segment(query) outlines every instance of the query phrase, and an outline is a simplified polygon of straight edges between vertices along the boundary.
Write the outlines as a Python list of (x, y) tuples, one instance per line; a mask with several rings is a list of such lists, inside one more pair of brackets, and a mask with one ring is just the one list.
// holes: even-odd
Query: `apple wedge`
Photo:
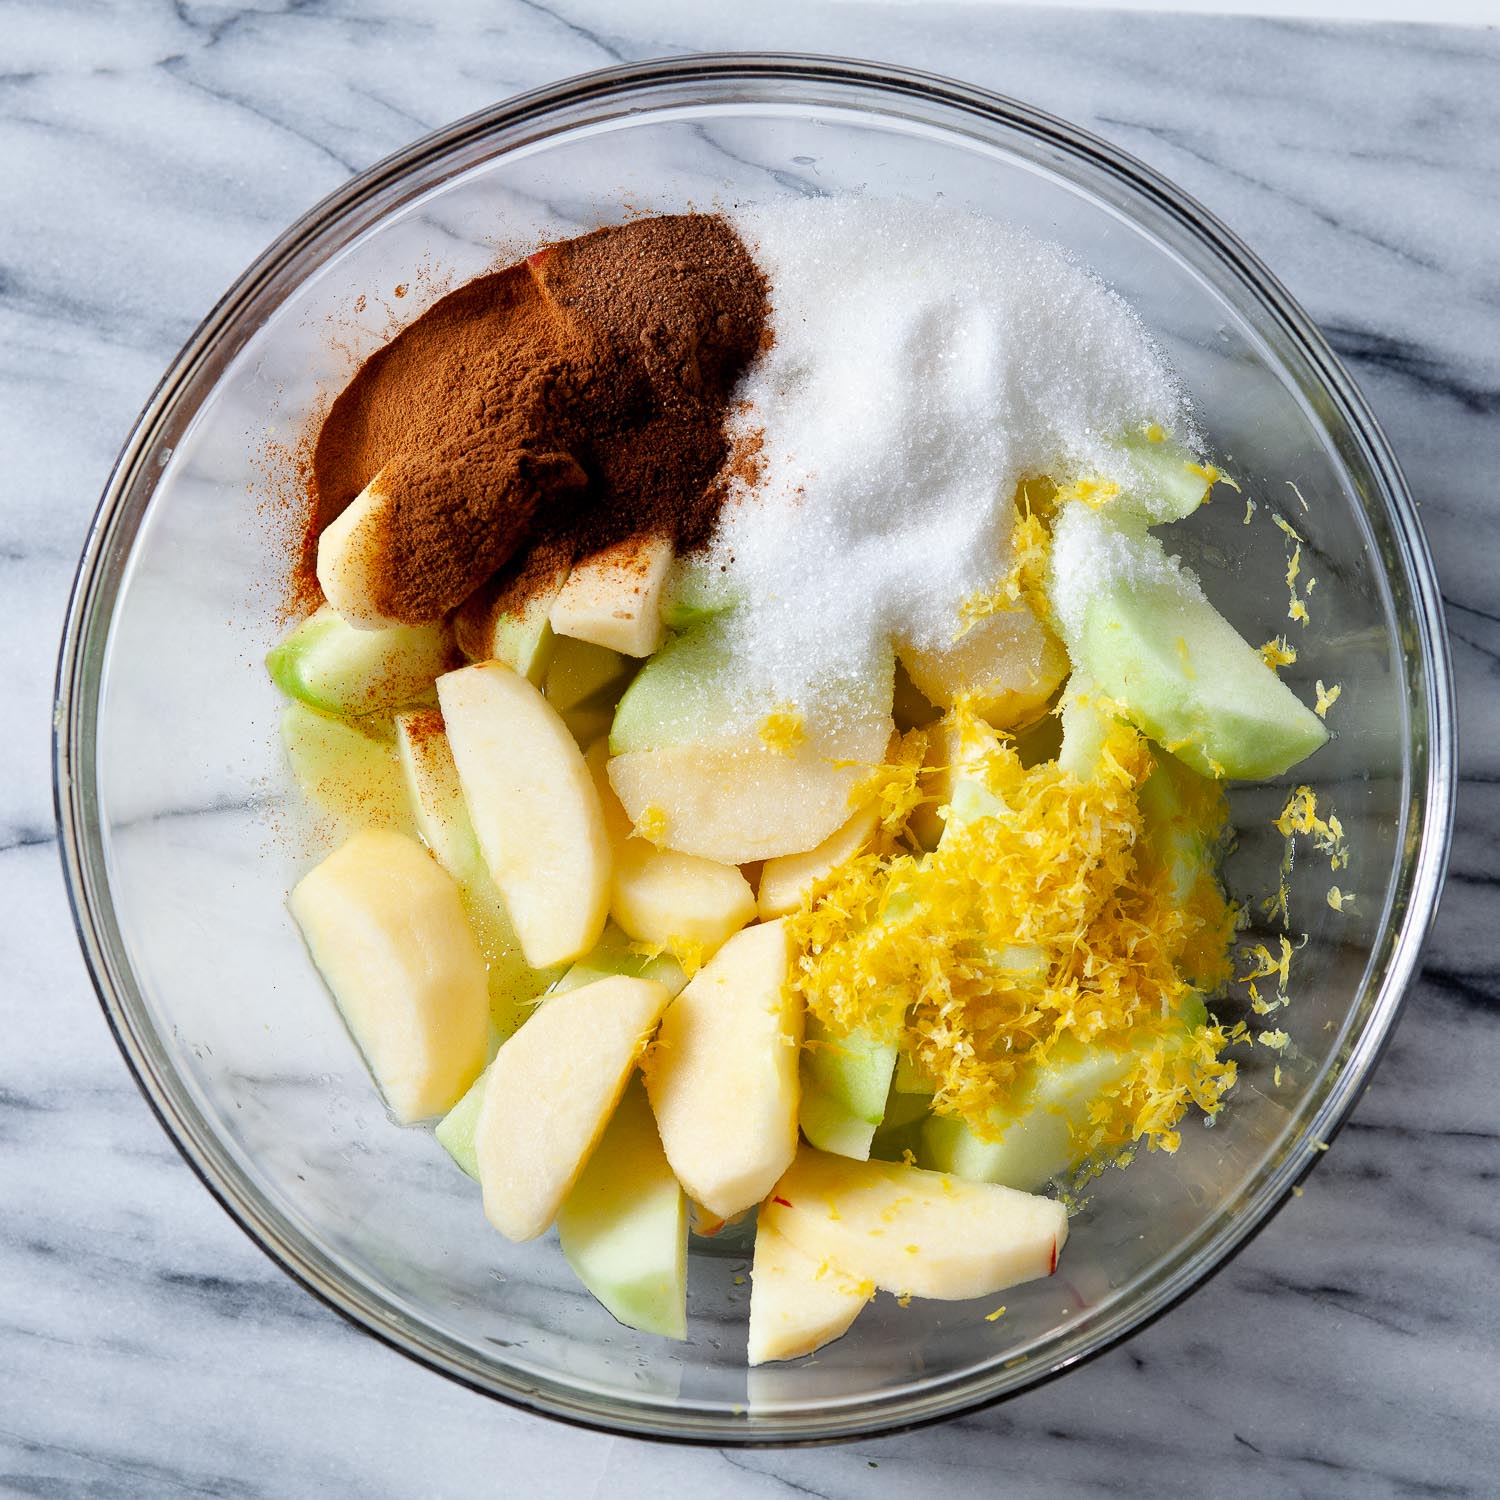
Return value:
[(598, 795), (577, 744), (539, 690), (524, 677), (495, 661), (463, 668), (438, 679), (437, 687), (451, 749), (479, 846), (511, 918), (528, 963), (535, 969), (570, 962), (587, 952), (600, 937), (608, 914), (611, 857)]
[(650, 1106), (640, 1083), (632, 1081), (557, 1217), (561, 1251), (583, 1284), (619, 1322), (633, 1329), (679, 1340), (686, 1339), (687, 1201), (664, 1155)]
[(1024, 606), (983, 617), (956, 640), (937, 646), (898, 645), (898, 653), (913, 686), (937, 707), (948, 708), (962, 697), (985, 719), (998, 728), (1010, 728), (1036, 718), (1068, 671), (1068, 658), (1059, 640)]
[(1059, 1202), (988, 1183), (978, 1183), (897, 1163), (853, 1160), (803, 1147), (762, 1208), (765, 1221), (814, 1261), (838, 1265), (850, 1275), (890, 1291), (944, 1300), (966, 1300), (1051, 1274), (1067, 1236), (1067, 1214)]
[(1219, 613), (1152, 535), (1116, 528), (1106, 517), (1080, 504), (1068, 504), (1059, 516), (1054, 535), (1054, 570), (1048, 587), (1075, 665), (1105, 697), (1116, 701), (1136, 726), (1199, 773), (1216, 778), (1261, 779), (1279, 775), (1321, 747), (1328, 738), (1324, 725)]
[(556, 968), (534, 969), (526, 960), (508, 910), (480, 852), (441, 715), (436, 709), (417, 709), (396, 716), (396, 746), (417, 831), (442, 866), (455, 878), (487, 967), (492, 1021), (503, 1038), (516, 1030), (526, 1005), (559, 977)]
[(644, 1064), (647, 1088), (668, 1159), (688, 1195), (711, 1212), (727, 1220), (762, 1199), (792, 1159), (797, 1146), (798, 1056), (802, 1035), (802, 1005), (788, 985), (789, 939), (781, 921), (747, 928), (734, 935), (687, 985), (665, 1014), (657, 1042)]
[(449, 1111), (485, 1065), (489, 1021), (484, 963), (467, 924), (456, 884), (415, 840), (389, 831), (368, 830), (356, 835), (301, 879), (287, 902), (311, 953), (393, 1113), (404, 1123)]
[(658, 847), (633, 833), (632, 825), (611, 786), (606, 769), (608, 746), (601, 740), (585, 755), (597, 788), (612, 851), (611, 916), (623, 931), (638, 941), (682, 949), (694, 948), (700, 957), (712, 956), (730, 935), (744, 927), (756, 914), (755, 894), (737, 867)]
[(329, 714), (359, 716), (411, 702), (430, 690), (433, 680), (449, 666), (453, 648), (451, 631), (442, 623), (375, 630), (355, 629), (329, 606), (324, 605), (303, 621), (269, 652), (265, 661), (272, 680), (285, 694)]
[(316, 576), (330, 607), (351, 627), (364, 630), (389, 629), (399, 624), (377, 608), (379, 571), (389, 544), (392, 504), (380, 488), (381, 474), (377, 474), (344, 510), (320, 533), (317, 549)]
[(981, 719), (949, 713), (936, 725), (929, 728), (927, 749), (920, 781), (926, 798), (913, 812), (908, 827), (924, 848), (931, 849), (938, 845), (945, 827), (945, 815), (960, 780), (1000, 744), (1000, 737), (987, 722)]
[(799, 1115), (802, 1134), (817, 1149), (861, 1160), (869, 1157), (874, 1134), (883, 1121), (899, 1050), (895, 1042), (881, 1042), (860, 1031), (841, 1037), (832, 1033), (813, 1015), (806, 1016), (804, 1049), (800, 1064), (802, 1088)]
[(554, 633), (612, 649), (628, 657), (644, 658), (656, 651), (662, 640), (661, 596), (673, 555), (673, 543), (665, 537), (632, 538), (578, 561), (552, 603), (549, 618)]
[(394, 748), (389, 738), (379, 738), (356, 725), (313, 710), (298, 700), (287, 704), (280, 723), (281, 739), (292, 774), (302, 793), (319, 812), (332, 818), (340, 831), (348, 834), (371, 827), (409, 833), (411, 825), (400, 768)]
[(662, 984), (620, 976), (607, 978), (547, 1000), (500, 1049), (489, 1068), (475, 1132), (475, 1150), (486, 1215), (499, 1231), (515, 1242), (537, 1237), (550, 1226), (593, 1152), (670, 997)]
[(623, 975), (654, 980), (664, 985), (674, 998), (685, 986), (688, 979), (678, 960), (667, 952), (650, 957), (633, 950), (629, 936), (613, 923), (606, 927), (598, 943), (563, 974), (548, 991), (549, 995), (562, 994), (601, 978)]
[(757, 911), (761, 920), (769, 921), (797, 910), (805, 897), (817, 883), (863, 850), (873, 839), (879, 819), (877, 808), (871, 806), (859, 810), (818, 845), (804, 852), (767, 859), (762, 869), (757, 896)]
[(462, 1170), (477, 1182), (480, 1178), (475, 1143), (476, 1132), (488, 1077), (488, 1066), (479, 1075), (459, 1100), (437, 1124), (434, 1133), (437, 1140)]
[(477, 591), (460, 608), (454, 616), (455, 637), (460, 650), (473, 662), (498, 660), (540, 686), (548, 672), (556, 644), (548, 616), (553, 602), (569, 575), (573, 552), (564, 545), (541, 543), (531, 549), (518, 569), (508, 570)]
[(749, 1320), (748, 1362), (751, 1366), (802, 1357), (842, 1336), (876, 1291), (873, 1282), (856, 1280), (829, 1264), (808, 1257), (762, 1218), (757, 1227), (751, 1273), (752, 1287)]
[(623, 689), (625, 680), (637, 665), (634, 661), (609, 648), (569, 637), (559, 637), (556, 641), (543, 686), (548, 701), (563, 716), (594, 698), (608, 693), (616, 699)]

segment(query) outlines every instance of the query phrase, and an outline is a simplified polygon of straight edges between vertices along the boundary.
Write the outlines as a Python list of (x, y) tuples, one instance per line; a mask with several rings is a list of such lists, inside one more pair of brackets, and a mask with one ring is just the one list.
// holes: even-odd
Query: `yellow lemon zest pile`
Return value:
[(761, 722), (758, 731), (759, 737), (764, 744), (779, 754), (789, 755), (806, 741), (805, 720), (793, 704), (783, 704), (770, 711)]
[[(1062, 1042), (1137, 1053), (1128, 1076), (1096, 1100), (1079, 1132), (1091, 1158), (1112, 1157), (1138, 1141), (1171, 1151), (1178, 1145), (1177, 1124), (1193, 1104), (1213, 1115), (1235, 1079), (1235, 1063), (1222, 1055), (1243, 1029), (1183, 1021), (1183, 1003), (1196, 993), (1189, 972), (1206, 988), (1228, 978), (1233, 916), (1212, 876), (1205, 875), (1186, 899), (1174, 899), (1168, 872), (1136, 847), (1144, 829), (1137, 792), (1155, 765), (1144, 739), (1124, 724), (1107, 738), (1095, 777), (1081, 782), (1051, 761), (1026, 768), (1013, 748), (1002, 742), (966, 771), (995, 801), (994, 808), (949, 825), (937, 850), (926, 856), (890, 851), (859, 854), (818, 883), (788, 922), (796, 956), (791, 982), (813, 1013), (837, 1036), (856, 1029), (900, 1045), (935, 1087), (934, 1112), (958, 1116), (984, 1138), (993, 1112), (1013, 1105)], [(1224, 807), (1215, 789), (1212, 801), (1220, 832)]]
[(1205, 494), (1204, 503), (1210, 503), (1212, 487), (1221, 482), (1239, 494), (1242, 487), (1229, 475), (1211, 464), (1200, 464), (1193, 462), (1188, 464), (1189, 469), (1203, 478), (1209, 486), (1209, 493)]
[(1051, 612), (1046, 597), (1046, 582), (1050, 553), (1051, 536), (1041, 512), (1059, 499), (1049, 480), (1022, 481), (1017, 490), (1014, 519), (1010, 541), (1012, 558), (1010, 568), (993, 590), (975, 592), (959, 604), (960, 623), (953, 639), (960, 639), (980, 621), (992, 615), (1028, 607), (1039, 619), (1046, 620)]
[(703, 944), (700, 940), (674, 936), (663, 942), (632, 941), (628, 951), (649, 961), (666, 954), (677, 960), (687, 977), (691, 978), (702, 968), (706, 958)]
[(922, 784), (928, 735), (921, 728), (913, 728), (895, 740), (887, 761), (876, 765), (856, 784), (849, 797), (851, 807), (876, 806), (879, 818), (879, 827), (886, 849), (894, 849), (915, 809), (930, 799)]

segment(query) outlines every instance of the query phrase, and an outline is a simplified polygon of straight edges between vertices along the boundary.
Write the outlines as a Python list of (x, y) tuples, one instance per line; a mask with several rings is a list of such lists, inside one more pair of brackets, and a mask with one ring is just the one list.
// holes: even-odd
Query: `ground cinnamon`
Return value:
[(313, 453), (314, 493), (320, 531), (374, 478), (392, 503), (373, 604), (391, 618), (415, 623), (445, 614), (501, 569), (524, 577), (524, 556), (536, 545), (580, 555), (634, 535), (666, 535), (685, 548), (707, 539), (723, 494), (711, 484), (728, 457), (724, 428), (734, 384), (767, 335), (767, 282), (728, 223), (714, 215), (652, 217), (565, 241), (447, 295), (364, 364), (328, 413)]

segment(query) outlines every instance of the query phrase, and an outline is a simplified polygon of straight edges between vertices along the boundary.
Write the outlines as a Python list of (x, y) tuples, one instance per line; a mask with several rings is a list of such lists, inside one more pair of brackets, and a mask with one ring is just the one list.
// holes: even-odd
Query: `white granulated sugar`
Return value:
[(755, 697), (797, 702), (811, 718), (837, 711), (819, 699), (818, 684), (873, 669), (890, 642), (932, 648), (953, 639), (964, 599), (994, 586), (1009, 568), (1013, 493), (1023, 477), (1076, 475), (1096, 470), (1109, 440), (1155, 421), (1173, 436), (1188, 437), (1186, 405), (1174, 377), (1128, 305), (1088, 272), (1030, 236), (957, 210), (892, 201), (838, 198), (755, 205), (729, 215), (771, 284), (773, 346), (748, 373), (739, 392), (750, 404), (740, 428), (764, 435), (762, 480), (724, 509), (714, 551), (747, 602), (731, 624)]

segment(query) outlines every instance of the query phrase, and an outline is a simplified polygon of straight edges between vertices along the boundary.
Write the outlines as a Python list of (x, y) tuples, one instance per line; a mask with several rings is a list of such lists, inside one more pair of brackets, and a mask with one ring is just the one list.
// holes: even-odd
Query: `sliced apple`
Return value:
[(648, 957), (633, 950), (631, 938), (616, 925), (608, 924), (596, 945), (565, 972), (548, 991), (550, 995), (562, 994), (602, 978), (620, 975), (650, 979), (663, 984), (674, 997), (686, 986), (687, 977), (679, 961), (670, 952)]
[(1050, 588), (1076, 666), (1145, 733), (1204, 776), (1258, 779), (1279, 775), (1321, 747), (1328, 739), (1324, 726), (1212, 605), (1153, 536), (1125, 531), (1083, 505), (1065, 505), (1055, 531), (1054, 559), (1099, 560), (1093, 576), (1080, 579), (1055, 566)]
[(329, 605), (352, 628), (367, 630), (387, 630), (399, 624), (378, 609), (380, 571), (388, 547), (393, 504), (380, 488), (381, 477), (379, 473), (322, 532), (318, 539), (316, 574)]
[(794, 853), (831, 835), (850, 817), (849, 798), (870, 766), (879, 762), (889, 737), (889, 725), (850, 739), (846, 756), (836, 760), (810, 744), (785, 755), (762, 746), (727, 747), (682, 745), (616, 755), (609, 763), (610, 780), (633, 822), (655, 807), (664, 815), (663, 845), (732, 866)]
[(326, 713), (359, 716), (410, 702), (431, 690), (433, 679), (449, 666), (453, 647), (451, 631), (442, 623), (375, 630), (355, 629), (330, 607), (324, 604), (267, 653), (266, 664), (272, 680), (286, 694)]
[(672, 541), (662, 537), (632, 538), (578, 561), (552, 604), (549, 617), (554, 633), (594, 643), (630, 657), (649, 657), (662, 641), (661, 596), (673, 555)]
[(799, 1116), (802, 1133), (813, 1146), (828, 1152), (859, 1159), (869, 1158), (873, 1137), (883, 1121), (899, 1050), (896, 1042), (881, 1042), (858, 1030), (842, 1037), (831, 1032), (815, 1015), (806, 1016), (804, 1049), (800, 1064), (802, 1089)]
[(477, 592), (457, 611), (453, 622), (458, 646), (472, 662), (498, 660), (540, 686), (545, 678), (556, 646), (549, 618), (551, 606), (567, 579), (572, 563), (572, 549), (562, 544), (542, 543), (532, 548), (518, 567), (507, 570)]
[(437, 687), (451, 749), (481, 851), (512, 920), (528, 963), (536, 969), (569, 962), (585, 954), (601, 936), (608, 911), (611, 857), (599, 799), (582, 754), (558, 715), (530, 681), (496, 661), (467, 667), (439, 678)]
[(435, 1129), (435, 1137), (461, 1169), (477, 1182), (480, 1178), (475, 1143), (476, 1132), (488, 1077), (487, 1066), (469, 1087), (460, 1099), (438, 1123)]
[(694, 948), (700, 958), (712, 955), (731, 934), (744, 927), (756, 915), (755, 893), (737, 867), (659, 847), (633, 833), (632, 824), (612, 789), (607, 773), (608, 745), (601, 740), (585, 756), (597, 788), (612, 849), (611, 915), (625, 933), (638, 941), (669, 946), (682, 951)]
[(284, 709), (280, 727), (282, 741), (295, 782), (317, 810), (332, 817), (342, 831), (351, 832), (372, 826), (407, 833), (411, 826), (400, 767), (392, 740), (370, 731), (387, 729), (389, 721), (364, 720), (357, 725), (318, 712), (295, 700)]
[(879, 821), (877, 808), (870, 806), (857, 811), (843, 824), (819, 844), (803, 853), (781, 856), (766, 860), (761, 874), (757, 896), (757, 910), (761, 920), (771, 920), (797, 910), (805, 897), (817, 883), (865, 849), (873, 838)]
[(489, 1024), (484, 964), (468, 926), (455, 883), (415, 840), (389, 831), (369, 830), (356, 835), (297, 882), (288, 903), (311, 953), (393, 1113), (405, 1123), (448, 1111), (484, 1068)]
[(518, 1241), (534, 1238), (547, 1230), (589, 1159), (670, 996), (664, 987), (651, 981), (619, 976), (605, 979), (547, 1000), (500, 1049), (490, 1066), (476, 1130), (476, 1153), (487, 1218), (508, 1238)]
[(802, 1037), (802, 1005), (788, 985), (789, 939), (781, 921), (747, 928), (731, 937), (672, 1003), (644, 1069), (649, 1094), (668, 1159), (687, 1193), (711, 1212), (728, 1219), (762, 1199), (796, 1153), (798, 1094), (798, 1054)]
[(765, 1221), (813, 1260), (837, 1265), (850, 1275), (892, 1291), (945, 1300), (967, 1300), (1052, 1273), (1067, 1236), (1067, 1214), (1060, 1203), (989, 1183), (978, 1183), (897, 1163), (853, 1160), (803, 1147), (762, 1208)]
[(630, 1328), (679, 1340), (686, 1338), (687, 1202), (664, 1154), (649, 1103), (640, 1084), (632, 1080), (557, 1217), (560, 1246), (567, 1261), (584, 1285), (618, 1321)]
[(1199, 508), (1206, 500), (1214, 482), (1214, 473), (1188, 450), (1157, 430), (1128, 435), (1120, 444), (1122, 460), (1110, 475), (1121, 485), (1120, 493), (1106, 504), (1111, 518), (1124, 515), (1151, 526), (1183, 519)]
[(1061, 644), (1027, 607), (1022, 606), (983, 617), (956, 640), (934, 647), (898, 646), (899, 656), (914, 687), (937, 707), (949, 708), (963, 696), (975, 711), (998, 728), (1010, 728), (1036, 718), (1068, 671), (1068, 660)]
[(808, 1257), (762, 1218), (757, 1227), (751, 1273), (748, 1362), (752, 1366), (804, 1356), (842, 1336), (876, 1291), (873, 1282), (856, 1280), (829, 1264)]
[(537, 969), (528, 963), (504, 901), (479, 850), (441, 714), (437, 710), (420, 709), (396, 716), (397, 749), (418, 833), (440, 863), (458, 881), (464, 905), (487, 965), (492, 1020), (502, 1038), (513, 1032), (524, 1014), (524, 1007), (559, 977), (555, 967)]
[(569, 637), (561, 637), (556, 642), (544, 685), (545, 696), (555, 709), (566, 717), (570, 711), (613, 688), (616, 697), (636, 664), (632, 659), (606, 647)]
[(725, 569), (708, 561), (705, 555), (675, 558), (664, 582), (660, 605), (663, 624), (670, 630), (684, 630), (735, 607), (740, 602), (741, 594), (730, 582)]

